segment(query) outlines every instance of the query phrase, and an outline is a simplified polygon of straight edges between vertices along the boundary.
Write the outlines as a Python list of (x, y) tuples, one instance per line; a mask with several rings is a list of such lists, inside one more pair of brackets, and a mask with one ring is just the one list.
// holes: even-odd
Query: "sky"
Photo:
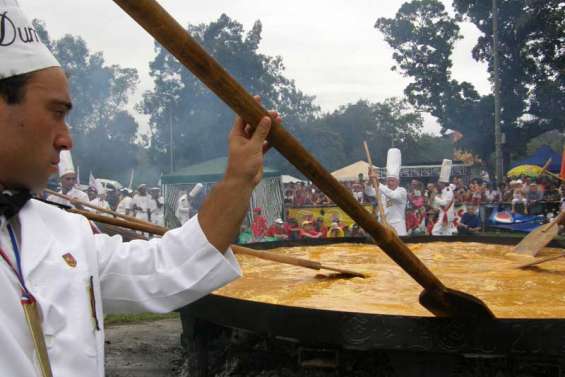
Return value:
[[(268, 0), (211, 0), (207, 1), (173, 0), (160, 0), (160, 4), (183, 25), (205, 23), (216, 20), (223, 13), (243, 24), (247, 32), (256, 20), (261, 20), (263, 29), (260, 52), (272, 56), (281, 55), (286, 67), (286, 77), (295, 80), (297, 88), (307, 94), (316, 96), (316, 104), (329, 113), (342, 105), (364, 99), (375, 102), (391, 97), (400, 97), (410, 80), (389, 69), (394, 65), (392, 50), (374, 25), (378, 17), (392, 17), (405, 0), (288, 0), (284, 2)], [(130, 110), (141, 98), (143, 92), (152, 88), (152, 81), (149, 75), (149, 63), (155, 56), (152, 38), (110, 0), (20, 0), (20, 4), (29, 17), (45, 20), (51, 38), (57, 39), (66, 34), (79, 35), (86, 41), (91, 52), (102, 51), (107, 63), (136, 68), (140, 75), (140, 83), (130, 102)], [(456, 43), (453, 59), (453, 78), (471, 82), (481, 94), (490, 92), (486, 65), (475, 62), (471, 56), (471, 50), (480, 34), (472, 24), (462, 24), (463, 39)], [(425, 131), (435, 133), (440, 130), (432, 116), (425, 116)], [(138, 120), (145, 130), (149, 121), (144, 115), (136, 114)]]

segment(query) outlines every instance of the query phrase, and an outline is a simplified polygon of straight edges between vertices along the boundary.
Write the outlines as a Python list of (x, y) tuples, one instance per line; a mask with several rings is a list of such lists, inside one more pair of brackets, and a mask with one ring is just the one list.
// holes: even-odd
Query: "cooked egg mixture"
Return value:
[[(349, 312), (414, 316), (433, 316), (417, 302), (422, 288), (375, 245), (357, 244), (336, 244), (331, 245), (271, 249), (267, 251), (318, 261), (325, 265), (349, 269), (368, 274), (368, 278), (344, 278), (329, 271), (317, 271), (258, 259), (248, 256), (237, 255), (244, 273), (244, 277), (215, 292), (219, 295), (242, 299), (282, 305)], [(435, 275), (448, 287), (474, 295), (485, 302), (498, 318), (565, 318), (565, 258), (554, 260), (530, 269), (516, 269), (517, 265), (534, 261), (535, 257), (519, 255), (512, 252), (512, 246), (462, 242), (432, 242), (434, 243), (408, 244), (410, 248)], [(545, 248), (537, 257), (554, 255), (563, 251), (555, 248)]]

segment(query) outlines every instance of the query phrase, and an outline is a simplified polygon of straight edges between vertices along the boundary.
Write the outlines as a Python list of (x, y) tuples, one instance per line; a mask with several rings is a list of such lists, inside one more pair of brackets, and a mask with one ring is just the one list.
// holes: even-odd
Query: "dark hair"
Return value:
[(24, 74), (2, 79), (0, 77), (0, 97), (9, 105), (19, 104), (23, 100), (25, 93), (26, 86), (34, 73), (27, 73)]

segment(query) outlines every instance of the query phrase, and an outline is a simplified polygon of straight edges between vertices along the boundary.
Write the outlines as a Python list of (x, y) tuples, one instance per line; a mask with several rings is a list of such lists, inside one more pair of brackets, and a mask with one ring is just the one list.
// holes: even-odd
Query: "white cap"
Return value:
[(448, 159), (443, 159), (439, 178), (439, 182), (448, 183), (449, 184), (452, 167), (452, 161)]
[(195, 198), (200, 192), (203, 188), (203, 184), (201, 183), (197, 183), (190, 192), (189, 195), (190, 198)]
[(61, 150), (60, 154), (59, 155), (60, 161), (58, 165), (59, 175), (59, 177), (63, 177), (65, 175), (72, 173), (76, 173), (73, 162), (72, 156), (70, 151), (68, 150)]
[(20, 8), (17, 0), (0, 0), (0, 29), (3, 31), (0, 34), (0, 79), (19, 75), (51, 67), (59, 67), (60, 65), (56, 59), (44, 44), (40, 41), (39, 37), (32, 24), (24, 14)]
[(283, 222), (282, 218), (276, 218), (274, 222), (278, 224), (284, 224), (284, 220)]
[(400, 177), (401, 161), (401, 153), (399, 149), (395, 148), (389, 148), (387, 155), (387, 163), (386, 167), (387, 173), (387, 178), (394, 178), (399, 179)]

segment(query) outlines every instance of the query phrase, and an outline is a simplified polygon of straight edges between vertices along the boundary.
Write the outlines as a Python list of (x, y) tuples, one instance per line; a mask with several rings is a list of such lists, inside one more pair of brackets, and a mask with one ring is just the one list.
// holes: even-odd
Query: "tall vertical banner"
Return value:
[(560, 173), (560, 177), (561, 179), (565, 180), (565, 148), (562, 153), (562, 157)]

